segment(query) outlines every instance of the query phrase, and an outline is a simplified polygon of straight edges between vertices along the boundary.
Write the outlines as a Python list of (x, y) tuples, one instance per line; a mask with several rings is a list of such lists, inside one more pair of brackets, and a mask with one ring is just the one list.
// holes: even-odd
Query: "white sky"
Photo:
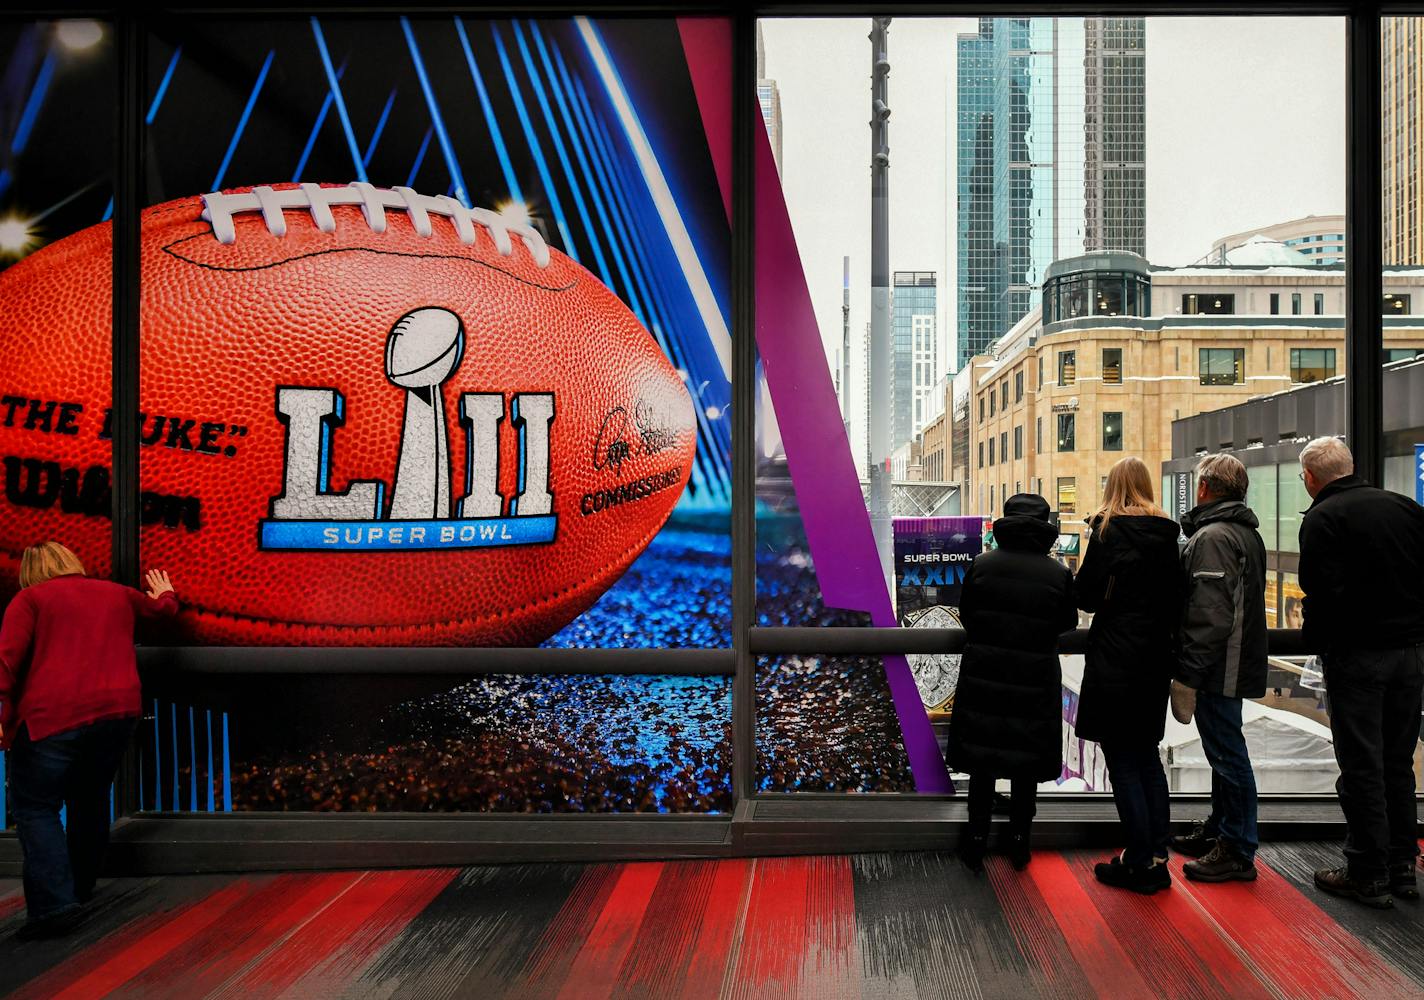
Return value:
[[(1344, 212), (1344, 23), (1342, 18), (1149, 18), (1147, 30), (1147, 254), (1154, 264), (1186, 264), (1204, 255), (1216, 237), (1301, 216)], [(869, 18), (763, 20), (766, 73), (779, 84), (783, 118), (783, 184), (828, 358), (841, 346), (841, 257), (852, 257), (853, 383), (859, 382), (859, 341), (869, 314)], [(938, 272), (942, 368), (946, 365), (954, 312), (954, 129), (955, 35), (977, 28), (974, 19), (897, 19), (890, 25), (891, 269)]]

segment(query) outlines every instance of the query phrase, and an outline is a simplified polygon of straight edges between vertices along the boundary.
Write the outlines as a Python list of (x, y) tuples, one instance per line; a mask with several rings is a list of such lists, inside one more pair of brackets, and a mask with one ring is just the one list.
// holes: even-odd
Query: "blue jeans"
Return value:
[(1170, 796), (1157, 745), (1128, 745), (1104, 742), (1101, 747), (1106, 758), (1115, 804), (1127, 838), (1124, 863), (1134, 866), (1148, 866), (1157, 858), (1167, 858), (1170, 839)]
[(1207, 830), (1247, 862), (1253, 862), (1258, 845), (1256, 784), (1242, 728), (1242, 699), (1226, 697), (1203, 690), (1198, 693), (1195, 718), (1205, 754), (1212, 769), (1212, 811), (1206, 824)]
[[(110, 824), (110, 787), (136, 724), (136, 719), (103, 720), (33, 742), (22, 726), (10, 753), (12, 810), (23, 855), (23, 884), (29, 920), (34, 921), (70, 909), (91, 896), (108, 844)], [(66, 823), (60, 823), (60, 807), (66, 808)]]

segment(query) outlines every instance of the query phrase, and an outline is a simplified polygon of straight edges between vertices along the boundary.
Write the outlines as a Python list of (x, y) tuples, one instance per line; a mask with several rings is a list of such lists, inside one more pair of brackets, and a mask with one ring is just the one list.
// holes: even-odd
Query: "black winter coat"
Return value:
[(1400, 649), (1424, 642), (1424, 509), (1406, 497), (1374, 488), (1352, 474), (1325, 485), (1305, 514), (1300, 529), (1299, 578), (1304, 597), (1304, 638), (1309, 650), (1324, 653), (1341, 653), (1365, 649)]
[(1076, 733), (1083, 740), (1129, 746), (1156, 745), (1163, 736), (1184, 587), (1178, 547), (1179, 525), (1164, 516), (1113, 516), (1105, 533), (1096, 523), (1074, 586), (1079, 608), (1094, 613), (1078, 707)]
[(971, 564), (962, 587), (960, 609), (966, 639), (950, 727), (947, 756), (951, 767), (961, 772), (1043, 781), (1059, 777), (1062, 767), (1062, 682), (1057, 646), (1059, 634), (1077, 627), (1071, 572), (1046, 554), (1058, 537), (1053, 525), (1031, 516), (1013, 514), (996, 520), (993, 531), (999, 549), (978, 556)]

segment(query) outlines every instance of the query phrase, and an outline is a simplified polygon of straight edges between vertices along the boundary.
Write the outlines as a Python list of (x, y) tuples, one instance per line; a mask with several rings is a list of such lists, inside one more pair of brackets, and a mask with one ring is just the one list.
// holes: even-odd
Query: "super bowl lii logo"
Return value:
[(507, 503), (499, 492), (499, 424), (506, 418), (504, 393), (462, 393), (457, 412), (465, 440), (465, 477), (460, 497), (453, 499), (442, 385), (454, 375), (463, 357), (464, 331), (459, 317), (446, 308), (420, 308), (401, 317), (389, 331), (385, 352), (386, 379), (405, 392), (405, 415), (389, 510), (385, 510), (385, 483), (375, 480), (352, 481), (343, 492), (332, 491), (328, 482), (332, 435), (344, 422), (344, 399), (335, 388), (283, 386), (277, 389), (276, 415), (287, 428), (283, 490), (270, 501), (270, 516), (259, 523), (262, 549), (318, 551), (459, 549), (553, 542), (557, 525), (549, 479), (550, 429), (555, 416), (552, 393), (521, 393), (514, 396), (508, 417), (518, 436), (518, 494)]

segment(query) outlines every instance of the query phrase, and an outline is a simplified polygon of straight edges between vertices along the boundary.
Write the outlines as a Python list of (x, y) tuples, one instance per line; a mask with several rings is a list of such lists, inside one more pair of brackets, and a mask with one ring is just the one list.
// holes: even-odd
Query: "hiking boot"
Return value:
[(1156, 859), (1152, 864), (1144, 866), (1125, 864), (1119, 855), (1109, 861), (1098, 863), (1094, 869), (1096, 878), (1106, 885), (1148, 895), (1171, 887), (1171, 877), (1165, 859)]
[(1184, 835), (1174, 836), (1171, 840), (1171, 847), (1178, 853), (1189, 857), (1200, 858), (1207, 854), (1216, 846), (1217, 838), (1213, 833), (1208, 832), (1206, 825), (1203, 821), (1193, 821), (1191, 831)]
[(1031, 861), (1031, 854), (1028, 833), (1014, 833), (1009, 836), (1007, 854), (1010, 862), (1017, 871), (1024, 871)]
[(1257, 871), (1253, 862), (1249, 862), (1240, 857), (1236, 852), (1219, 841), (1206, 855), (1197, 860), (1184, 864), (1183, 871), (1188, 879), (1199, 882), (1216, 883), (1238, 880), (1243, 881), (1254, 881), (1257, 877)]
[(1413, 861), (1391, 864), (1389, 878), (1390, 891), (1393, 896), (1411, 900), (1419, 900), (1419, 891), (1417, 885), (1417, 864)]
[(966, 832), (960, 839), (957, 851), (959, 858), (970, 871), (981, 874), (984, 870), (983, 860), (987, 851), (988, 837), (987, 833)]
[(1376, 908), (1388, 908), (1392, 907), (1391, 884), (1389, 880), (1362, 881), (1350, 876), (1348, 868), (1343, 868), (1317, 870), (1314, 875), (1315, 885), (1324, 892), (1346, 898), (1352, 898), (1368, 906)]

